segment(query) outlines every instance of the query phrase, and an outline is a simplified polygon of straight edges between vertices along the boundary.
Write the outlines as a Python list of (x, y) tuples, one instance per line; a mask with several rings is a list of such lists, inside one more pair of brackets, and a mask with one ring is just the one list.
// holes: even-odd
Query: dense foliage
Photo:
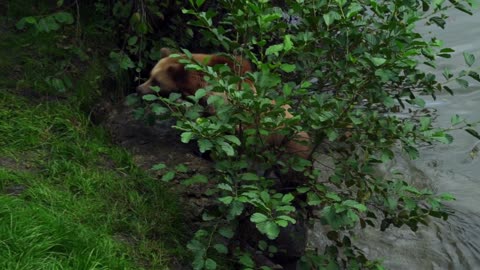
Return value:
[[(194, 256), (193, 265), (195, 269), (217, 269), (217, 259), (226, 254), (245, 269), (271, 269), (254, 258), (260, 253), (275, 260), (282, 257), (282, 250), (275, 247), (275, 241), (286, 227), (317, 220), (326, 226), (330, 242), (324, 250), (307, 249), (298, 263), (300, 269), (381, 269), (380, 264), (365, 257), (352, 241), (355, 229), (376, 226), (383, 230), (391, 226), (407, 226), (415, 231), (420, 223), (426, 224), (429, 216), (447, 218), (440, 202), (452, 199), (449, 195), (436, 195), (427, 190), (419, 190), (402, 179), (401, 173), (388, 179), (376, 173), (376, 165), (394, 159), (394, 147), (400, 147), (413, 159), (418, 157), (418, 146), (423, 143), (448, 143), (452, 140), (448, 130), (463, 128), (473, 136), (480, 137), (471, 125), (456, 115), (452, 117), (452, 127), (434, 127), (421, 94), (435, 95), (444, 91), (452, 93), (449, 82), (456, 81), (462, 88), (468, 85), (467, 76), (480, 82), (480, 75), (471, 68), (476, 60), (473, 54), (464, 53), (467, 69), (456, 75), (445, 69), (443, 78), (438, 78), (426, 68), (419, 69), (420, 63), (435, 69), (435, 60), (439, 57), (449, 58), (454, 50), (442, 47), (442, 42), (434, 38), (428, 40), (415, 30), (415, 24), (424, 23), (445, 27), (445, 11), (452, 7), (469, 14), (473, 1), (412, 0), (384, 1), (345, 0), (291, 1), (261, 1), (221, 0), (207, 7), (206, 1), (138, 1), (95, 2), (84, 4), (94, 6), (96, 14), (104, 14), (95, 29), (101, 32), (113, 32), (119, 48), (109, 48), (110, 71), (128, 70), (137, 77), (159, 57), (160, 47), (186, 48), (181, 51), (189, 57), (191, 50), (209, 52), (213, 49), (248, 58), (257, 69), (245, 76), (254, 81), (257, 96), (248, 87), (238, 90), (238, 83), (242, 78), (223, 66), (211, 67), (188, 61), (188, 69), (204, 71), (209, 85), (179, 103), (180, 94), (174, 92), (168, 97), (146, 95), (136, 115), (152, 117), (175, 117), (184, 142), (196, 141), (201, 152), (209, 151), (214, 163), (214, 172), (209, 175), (196, 175), (183, 181), (187, 185), (205, 184), (210, 187), (207, 194), (219, 200), (217, 207), (203, 214), (204, 225), (200, 227), (188, 245)], [(82, 18), (78, 2), (66, 3), (58, 1), (59, 11), (47, 16), (22, 18), (17, 25), (20, 30), (33, 25), (39, 33), (55, 31)], [(310, 161), (291, 155), (282, 147), (268, 147), (261, 137), (280, 132), (288, 138), (301, 131), (309, 133), (318, 152)], [(199, 101), (211, 92), (227, 93), (229, 102), (211, 94), (207, 102), (215, 107), (216, 115), (206, 117)], [(53, 77), (45, 81), (58, 90), (69, 88), (68, 79)], [(170, 171), (160, 164), (155, 168), (166, 170), (162, 180), (171, 181), (184, 166)], [(242, 239), (250, 223), (260, 232), (251, 239)], [(281, 105), (290, 104), (295, 118), (286, 119)], [(128, 101), (138, 105), (139, 97), (131, 96)], [(333, 161), (333, 166), (325, 165), (328, 159)], [(68, 49), (78, 51), (79, 45)]]

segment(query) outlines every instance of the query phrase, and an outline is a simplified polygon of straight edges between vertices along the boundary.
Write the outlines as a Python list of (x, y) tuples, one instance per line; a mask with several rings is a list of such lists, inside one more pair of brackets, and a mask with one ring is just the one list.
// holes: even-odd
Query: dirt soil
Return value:
[[(100, 124), (106, 128), (112, 137), (113, 142), (123, 147), (130, 152), (137, 166), (148, 171), (156, 164), (161, 163), (165, 163), (169, 169), (179, 164), (185, 164), (189, 169), (188, 175), (192, 175), (196, 173), (208, 173), (211, 169), (211, 162), (195, 154), (197, 150), (196, 144), (185, 144), (180, 141), (180, 132), (171, 127), (176, 123), (174, 119), (159, 121), (153, 126), (147, 125), (144, 121), (134, 119), (133, 114), (133, 109), (122, 103), (114, 104), (107, 102), (97, 104), (92, 113), (92, 117), (96, 119), (101, 119)], [(202, 195), (208, 187), (204, 185), (186, 187), (180, 183), (177, 178), (173, 183), (175, 190), (180, 192), (181, 198), (186, 205), (189, 213), (186, 213), (186, 218), (192, 222), (200, 221), (202, 211), (207, 207), (212, 206), (215, 202), (209, 198)], [(160, 179), (162, 172), (150, 171)]]

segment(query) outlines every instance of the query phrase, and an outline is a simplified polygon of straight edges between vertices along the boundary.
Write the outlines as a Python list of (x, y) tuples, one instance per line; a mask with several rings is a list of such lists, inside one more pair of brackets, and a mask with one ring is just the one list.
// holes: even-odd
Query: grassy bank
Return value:
[[(0, 54), (0, 168), (0, 269), (163, 269), (184, 255), (184, 233), (181, 215), (182, 211), (175, 193), (136, 167), (127, 152), (113, 145), (104, 130), (89, 123), (84, 107), (99, 95), (104, 68), (100, 58), (81, 61), (58, 50), (55, 36), (38, 38), (27, 32), (20, 33), (9, 27), (1, 29)], [(60, 71), (62, 76), (70, 76), (75, 91), (63, 95), (60, 99), (48, 96), (55, 91), (44, 81), (53, 71)], [(59, 64), (63, 61), (64, 71)]]

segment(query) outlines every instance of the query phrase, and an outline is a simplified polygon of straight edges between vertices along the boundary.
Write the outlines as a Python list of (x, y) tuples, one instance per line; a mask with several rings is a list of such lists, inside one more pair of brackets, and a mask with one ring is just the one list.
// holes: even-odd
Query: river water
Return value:
[[(384, 232), (370, 229), (362, 233), (358, 241), (369, 258), (385, 258), (384, 265), (389, 269), (395, 270), (466, 269), (480, 269), (480, 157), (476, 157), (480, 149), (480, 142), (464, 131), (456, 131), (452, 133), (455, 139), (453, 143), (448, 145), (439, 144), (434, 147), (422, 147), (420, 158), (415, 161), (400, 158), (390, 169), (395, 168), (407, 173), (411, 181), (418, 185), (426, 185), (439, 193), (447, 192), (453, 194), (458, 200), (446, 204), (452, 213), (446, 222), (434, 218), (428, 227), (422, 226), (415, 234), (407, 228), (392, 228)], [(447, 67), (454, 73), (466, 68), (462, 54), (465, 50), (476, 55), (477, 62), (473, 67), (480, 67), (480, 13), (477, 9), (473, 17), (458, 11), (452, 10), (445, 30), (432, 26), (419, 25), (419, 31), (428, 35), (432, 34), (444, 41), (446, 46), (455, 49), (452, 59), (440, 60), (436, 73), (441, 77), (442, 70)], [(471, 121), (480, 120), (480, 88), (478, 83), (473, 82), (467, 90), (452, 84), (456, 96), (439, 95), (436, 100), (426, 97), (427, 106), (435, 111), (437, 115), (435, 125), (449, 128), (451, 115), (457, 114)]]
[[(420, 149), (420, 158), (414, 161), (400, 155), (391, 163), (380, 168), (385, 174), (396, 170), (404, 173), (406, 181), (420, 188), (428, 188), (438, 193), (451, 193), (458, 199), (446, 204), (450, 215), (447, 221), (432, 218), (429, 226), (420, 226), (418, 232), (413, 232), (405, 226), (401, 228), (390, 228), (383, 232), (378, 229), (368, 228), (359, 232), (355, 241), (368, 257), (383, 259), (387, 270), (480, 270), (480, 141), (463, 131), (453, 131), (454, 142), (448, 145), (438, 144)], [(444, 41), (446, 46), (455, 49), (451, 59), (438, 60), (438, 68), (434, 71), (440, 79), (444, 77), (440, 74), (447, 66), (454, 75), (466, 67), (463, 56), (464, 51), (476, 54), (477, 62), (473, 67), (480, 67), (480, 11), (477, 9), (474, 15), (470, 16), (455, 10), (450, 11), (445, 30), (432, 26), (418, 25), (418, 31), (428, 36), (432, 35)], [(450, 127), (450, 117), (456, 114), (472, 122), (480, 120), (480, 83), (469, 80), (471, 84), (468, 89), (462, 89), (454, 84), (450, 85), (456, 95), (438, 95), (436, 101), (429, 97), (423, 97), (426, 101), (427, 106), (436, 116), (434, 124), (441, 127)], [(315, 224), (308, 237), (311, 244), (320, 248), (327, 242), (321, 225)], [(480, 127), (476, 129), (480, 132)]]

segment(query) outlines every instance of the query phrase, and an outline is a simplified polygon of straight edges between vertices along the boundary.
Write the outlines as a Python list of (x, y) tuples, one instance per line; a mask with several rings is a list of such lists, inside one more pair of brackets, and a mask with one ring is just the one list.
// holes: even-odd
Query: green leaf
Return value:
[(138, 39), (138, 37), (136, 36), (132, 36), (128, 39), (127, 43), (129, 43), (127, 44), (131, 46), (137, 43)]
[(293, 224), (297, 223), (296, 222), (296, 220), (289, 216), (283, 215), (279, 216), (278, 215), (277, 219), (281, 219), (289, 222)]
[(395, 103), (395, 101), (392, 97), (388, 96), (383, 100), (383, 104), (388, 108), (390, 108), (394, 107)]
[(386, 163), (387, 162), (393, 159), (394, 155), (394, 153), (389, 149), (383, 149), (382, 152), (381, 158), (382, 162)]
[(416, 97), (418, 98), (413, 99), (413, 103), (418, 106), (424, 108), (426, 104), (426, 103), (423, 99)]
[(152, 112), (156, 115), (161, 115), (167, 113), (169, 110), (166, 108), (158, 104), (152, 104), (151, 108)]
[(286, 204), (287, 203), (289, 203), (294, 200), (295, 197), (290, 193), (286, 194), (282, 197), (282, 202)]
[(454, 126), (459, 124), (459, 123), (463, 122), (463, 120), (459, 115), (455, 115), (451, 117), (451, 125)]
[(328, 26), (334, 21), (331, 15), (327, 13), (328, 14), (324, 14), (323, 17), (325, 24)]
[(432, 122), (432, 121), (431, 117), (421, 117), (420, 120), (420, 130), (423, 131), (427, 130), (430, 126)]
[(187, 186), (195, 184), (203, 184), (208, 183), (208, 178), (204, 175), (201, 174), (197, 174), (189, 178), (182, 181), (182, 184)]
[(408, 154), (411, 159), (414, 160), (418, 158), (419, 156), (419, 154), (418, 149), (415, 148), (411, 146), (405, 146), (404, 149)]
[(312, 192), (308, 192), (307, 195), (307, 204), (311, 206), (313, 206), (318, 205), (322, 203), (322, 200), (320, 198), (316, 193)]
[(55, 21), (53, 17), (49, 16), (50, 17), (47, 17), (40, 19), (36, 25), (37, 30), (40, 32), (46, 32), (46, 33), (57, 30), (60, 28), (60, 25)]
[(72, 24), (74, 22), (74, 18), (73, 18), (72, 14), (71, 14), (67, 12), (58, 12), (53, 15), (56, 20), (61, 23), (68, 24)]
[(221, 183), (217, 185), (218, 188), (224, 190), (229, 191), (233, 191), (232, 186), (228, 184), (222, 183)]
[(26, 23), (24, 18), (23, 18), (16, 23), (16, 27), (18, 30), (22, 30), (26, 27), (25, 26)]
[(291, 50), (293, 47), (293, 43), (291, 39), (291, 35), (288, 34), (284, 36), (284, 41), (283, 46), (284, 44), (284, 50), (287, 51)]
[(339, 136), (338, 132), (334, 129), (327, 129), (326, 132), (328, 139), (328, 140), (332, 142), (336, 140)]
[(136, 104), (140, 101), (140, 98), (138, 96), (134, 95), (128, 95), (126, 99), (125, 100), (125, 104), (127, 104), (127, 106), (132, 106)]
[(206, 94), (206, 90), (204, 89), (198, 89), (195, 93), (195, 100), (197, 100), (197, 101), (204, 97)]
[(465, 131), (473, 136), (478, 139), (480, 139), (480, 136), (476, 130), (470, 128), (466, 128), (468, 129), (465, 129)]
[(269, 13), (271, 14), (261, 15), (259, 19), (265, 25), (266, 25), (271, 22), (277, 20), (283, 16), (279, 13)]
[(174, 102), (180, 98), (181, 98), (182, 95), (179, 93), (177, 93), (173, 92), (175, 93), (170, 93), (169, 97), (168, 99), (173, 102)]
[(323, 18), (326, 25), (329, 26), (336, 20), (341, 19), (341, 18), (340, 14), (335, 11), (331, 11), (323, 15)]
[(182, 51), (185, 55), (185, 57), (186, 55), (188, 59), (192, 59), (192, 54), (189, 50), (185, 49), (181, 49)]
[[(209, 258), (210, 259), (206, 259), (205, 264), (205, 269), (208, 270), (213, 270), (217, 269), (217, 265), (215, 261)], [(198, 0), (197, 1), (198, 3)]]
[(436, 140), (445, 144), (449, 144), (453, 141), (453, 137), (451, 135), (447, 134), (443, 131), (439, 131), (441, 132), (435, 132), (437, 133), (433, 134), (432, 138)]
[(175, 165), (175, 169), (177, 172), (184, 173), (188, 172), (188, 167), (184, 164), (180, 164), (176, 166)]
[(435, 24), (443, 29), (444, 29), (446, 23), (444, 19), (438, 16), (433, 16), (435, 17), (431, 17), (429, 20), (430, 23), (434, 23)]
[(284, 228), (288, 226), (288, 222), (285, 220), (281, 219), (279, 220), (275, 220), (275, 223), (279, 226)]
[(268, 217), (266, 215), (259, 213), (255, 213), (251, 216), (250, 220), (251, 222), (256, 223), (260, 223), (264, 222), (268, 220)]
[(263, 251), (265, 251), (268, 247), (267, 241), (266, 243), (264, 240), (260, 240), (258, 244), (259, 249)]
[(241, 144), (240, 140), (235, 136), (233, 135), (225, 135), (224, 138), (229, 141), (238, 146), (242, 145)]
[(233, 202), (233, 197), (231, 196), (226, 196), (224, 197), (218, 198), (219, 201), (227, 205), (231, 204), (232, 200)]
[(268, 47), (265, 54), (268, 56), (269, 55), (273, 55), (278, 56), (280, 51), (282, 51), (284, 49), (284, 45), (282, 44), (275, 44), (277, 45), (272, 45)]
[[(195, 64), (189, 63), (191, 64), (186, 64), (185, 67), (186, 70), (190, 70), (201, 71), (203, 70), (202, 66)], [(184, 60), (187, 61), (189, 60)]]
[(290, 212), (294, 212), (296, 211), (295, 207), (294, 207), (290, 205), (282, 205), (284, 206), (279, 206), (275, 208), (276, 211), (281, 212), (289, 213)]
[(230, 207), (228, 213), (228, 218), (227, 216), (228, 221), (230, 221), (234, 219), (236, 217), (242, 214), (244, 209), (244, 205), (241, 201), (237, 200), (234, 200), (230, 205)]
[(280, 232), (280, 228), (276, 223), (271, 221), (268, 221), (264, 223), (257, 223), (257, 227), (261, 232), (265, 233), (270, 240), (273, 240), (277, 238)]
[(159, 88), (161, 87), (155, 86), (150, 86), (149, 88), (156, 93), (159, 93), (161, 89)]
[(460, 78), (456, 78), (455, 81), (463, 88), (468, 88), (469, 86), (469, 85), (468, 81), (465, 80)]
[(268, 192), (266, 191), (262, 191), (261, 193), (260, 191), (260, 196), (263, 202), (267, 203), (270, 202), (271, 198)]
[(167, 172), (167, 173), (163, 175), (161, 180), (165, 182), (168, 182), (172, 180), (172, 178), (173, 180), (175, 176), (175, 172), (174, 171), (171, 171)]
[(192, 139), (193, 135), (193, 133), (191, 132), (183, 132), (181, 135), (181, 140), (183, 143), (187, 143)]
[(449, 80), (452, 76), (453, 78), (453, 76), (447, 66), (442, 73), (442, 74), (446, 80)]
[(153, 166), (152, 165), (152, 170), (161, 170), (167, 167), (164, 163), (159, 163), (157, 164)]
[(259, 176), (253, 173), (244, 173), (241, 178), (242, 180), (251, 181), (256, 181), (260, 179)]
[(349, 5), (348, 10), (346, 16), (348, 18), (350, 18), (357, 15), (360, 11), (363, 11), (363, 7), (359, 4), (355, 2), (353, 2)]
[(216, 219), (216, 217), (206, 212), (203, 212), (202, 216), (202, 220), (205, 221), (211, 221), (215, 219)]
[(468, 76), (477, 81), (480, 82), (480, 76), (477, 72), (473, 71), (469, 71), (468, 74)]
[(52, 86), (56, 91), (61, 92), (65, 92), (66, 90), (66, 88), (62, 80), (57, 78), (54, 78), (50, 80)]
[(337, 202), (340, 202), (341, 200), (341, 198), (335, 193), (329, 192), (325, 194), (325, 197)]
[(398, 200), (396, 198), (392, 197), (387, 197), (385, 201), (385, 205), (391, 210), (392, 210), (392, 211), (396, 209), (398, 205)]
[(127, 70), (135, 67), (135, 65), (132, 60), (128, 56), (124, 54), (120, 54), (118, 59), (118, 63), (121, 69)]
[(234, 148), (228, 143), (226, 142), (221, 142), (220, 145), (222, 150), (229, 156), (234, 156), (235, 154)]
[(370, 58), (373, 64), (378, 67), (379, 66), (383, 65), (386, 61), (386, 59), (385, 58), (377, 57), (372, 57)]
[(281, 69), (286, 72), (289, 73), (294, 71), (296, 67), (295, 65), (291, 64), (283, 64), (280, 66), (280, 70)]
[(198, 143), (199, 149), (199, 150), (201, 153), (205, 153), (207, 151), (211, 150), (213, 147), (213, 145), (210, 140), (204, 139), (199, 139), (197, 143)]
[[(450, 2), (454, 3), (455, 8), (469, 15), (473, 15), (473, 14), (472, 10), (468, 7), (459, 2), (455, 1), (455, 3), (452, 1)], [(469, 3), (472, 1), (468, 1)]]
[(205, 261), (202, 256), (199, 256), (195, 257), (195, 258), (192, 263), (192, 266), (194, 270), (199, 270), (204, 269)]
[(196, 3), (197, 7), (200, 7), (204, 4), (205, 0), (196, 0)]
[[(255, 263), (254, 262), (250, 256), (249, 254), (242, 254), (239, 259), (239, 263), (246, 267), (250, 267), (251, 268), (255, 267)], [(244, 270), (246, 270), (245, 268)]]
[(200, 242), (199, 240), (207, 237), (210, 234), (206, 230), (200, 229), (195, 232), (194, 237), (187, 245), (187, 247), (188, 249), (196, 252), (197, 251), (203, 251), (205, 250), (205, 246), (204, 243)]
[(297, 189), (297, 193), (298, 192), (302, 194), (307, 192), (310, 191), (310, 187), (298, 187)]
[(365, 212), (367, 209), (368, 208), (364, 205), (357, 202), (353, 200), (347, 200), (343, 202), (342, 201), (342, 206), (343, 205), (354, 208), (362, 212)]
[(228, 250), (226, 246), (222, 244), (216, 244), (213, 246), (216, 251), (221, 254), (227, 254), (228, 252)]
[(29, 17), (25, 17), (20, 20), (16, 25), (17, 29), (21, 30), (24, 29), (26, 23), (30, 24), (34, 24), (33, 25), (37, 23), (37, 21), (35, 17), (31, 17), (31, 16)]
[(446, 201), (450, 201), (455, 200), (455, 198), (452, 194), (448, 193), (442, 193), (444, 194), (440, 194), (439, 196), (442, 200)]
[(359, 218), (357, 214), (353, 211), (351, 210), (347, 210), (347, 217), (349, 218), (349, 222), (347, 222), (347, 224), (352, 225), (359, 220)]
[(464, 59), (466, 64), (470, 67), (475, 63), (475, 56), (473, 54), (466, 52), (463, 53)]
[(292, 93), (293, 88), (292, 87), (290, 84), (284, 84), (283, 86), (283, 90), (282, 88), (285, 97), (287, 97), (291, 95)]
[(363, 120), (360, 118), (353, 116), (348, 117), (350, 118), (353, 124), (358, 125), (362, 124)]
[(234, 232), (231, 227), (221, 227), (218, 232), (219, 232), (219, 234), (228, 239), (230, 239), (234, 236)]

